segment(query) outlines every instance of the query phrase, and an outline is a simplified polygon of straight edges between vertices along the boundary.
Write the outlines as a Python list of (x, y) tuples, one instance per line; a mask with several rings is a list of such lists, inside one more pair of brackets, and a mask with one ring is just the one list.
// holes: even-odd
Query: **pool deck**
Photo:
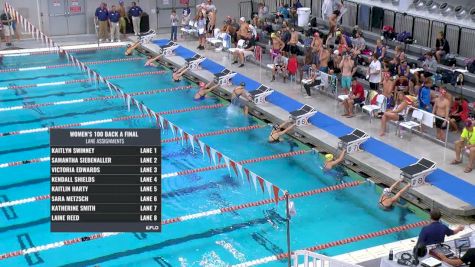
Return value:
[[(340, 117), (341, 109), (333, 98), (319, 94), (311, 99), (304, 99), (298, 84), (286, 84), (278, 82), (267, 82), (270, 78), (266, 70), (248, 61), (243, 69), (231, 64), (226, 52), (216, 52), (212, 50), (195, 51), (196, 42), (184, 41), (179, 44), (233, 71), (237, 72), (266, 85), (300, 102), (316, 107), (322, 112), (339, 120), (352, 127), (361, 129), (371, 135), (376, 136), (379, 128), (379, 123), (370, 123), (367, 115), (359, 115), (351, 119)], [(475, 175), (463, 173), (463, 168), (459, 166), (453, 166), (447, 163), (452, 157), (454, 152), (448, 149), (415, 135), (409, 140), (400, 138), (392, 134), (388, 134), (382, 141), (418, 158), (424, 156), (436, 161), (440, 168), (470, 183), (475, 185)], [(475, 215), (475, 207), (434, 186), (428, 185), (412, 188), (403, 197), (425, 208), (440, 208), (444, 213), (454, 216), (468, 216)], [(393, 165), (375, 156), (364, 151), (360, 151), (346, 156), (347, 162), (363, 172), (374, 178), (375, 182), (382, 183), (389, 186), (400, 178), (400, 169)], [(319, 151), (336, 151), (339, 139), (333, 135), (312, 125), (295, 128), (297, 129), (291, 134), (304, 142), (317, 146)], [(251, 104), (251, 113), (274, 122), (281, 122), (288, 119), (288, 112), (273, 104), (267, 103), (258, 106)], [(210, 81), (214, 79), (214, 74), (202, 68), (201, 70), (190, 71), (186, 74), (204, 81)], [(184, 58), (177, 56), (169, 56), (161, 60), (176, 66), (183, 66), (185, 62)], [(219, 89), (219, 94), (228, 99), (235, 86), (224, 86)], [(154, 44), (145, 44), (143, 48), (155, 54), (158, 50), (158, 46)], [(431, 150), (425, 149), (431, 146)]]

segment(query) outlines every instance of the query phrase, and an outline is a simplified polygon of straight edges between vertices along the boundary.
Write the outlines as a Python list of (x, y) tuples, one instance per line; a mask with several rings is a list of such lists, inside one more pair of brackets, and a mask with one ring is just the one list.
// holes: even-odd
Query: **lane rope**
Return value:
[[(311, 150), (301, 150), (299, 151), (276, 154), (274, 155), (251, 159), (245, 160), (237, 162), (243, 165), (250, 163), (254, 163), (268, 161), (276, 159), (280, 159), (311, 152)], [(162, 179), (199, 172), (201, 172), (226, 168), (228, 166), (225, 164), (221, 164), (202, 168), (188, 170), (166, 174), (162, 174)], [(33, 202), (49, 199), (49, 195), (45, 195), (41, 196), (38, 196), (17, 200), (0, 203), (0, 208), (14, 206), (23, 204)], [(313, 194), (320, 193), (321, 188), (304, 193)], [(298, 195), (303, 193), (299, 193), (297, 194), (293, 194), (297, 197), (308, 196), (306, 195)], [(21, 165), (21, 161), (20, 164), (16, 163), (12, 163), (16, 166)], [(48, 159), (44, 161), (48, 161), (51, 159), (49, 157), (45, 158)], [(335, 188), (339, 188), (336, 185)]]
[[(61, 48), (69, 52), (84, 52), (96, 50), (111, 50), (123, 47), (118, 45), (116, 46), (103, 46), (97, 47), (77, 48), (71, 49), (65, 48)], [(56, 54), (59, 52), (56, 50), (47, 50), (43, 51), (35, 51), (24, 53), (6, 54), (2, 56), (6, 57), (15, 57), (22, 56), (39, 55)]]
[[(20, 110), (37, 108), (51, 106), (66, 105), (80, 103), (95, 101), (107, 100), (116, 99), (120, 99), (124, 98), (120, 95), (113, 95), (109, 96), (99, 97), (94, 97), (78, 99), (66, 100), (62, 101), (41, 103), (37, 104), (25, 105), (14, 106), (10, 107), (0, 108), (0, 112)], [(134, 96), (150, 95), (155, 94), (172, 92), (186, 90), (193, 88), (193, 86), (183, 86), (171, 88), (162, 89), (158, 89), (146, 91), (130, 93), (129, 95)]]
[[(50, 86), (55, 86), (62, 85), (79, 83), (90, 82), (96, 80), (93, 78), (91, 79), (89, 78), (85, 79), (79, 79), (63, 81), (43, 83), (34, 84), (20, 85), (8, 86), (4, 87), (0, 87), (0, 91), (3, 91), (13, 89), (21, 89), (41, 87)], [(107, 79), (121, 79), (126, 78), (146, 76), (153, 75), (162, 75), (167, 73), (169, 71), (163, 70), (159, 70), (161, 71), (153, 71), (138, 73), (128, 74), (124, 74), (109, 76), (104, 77)]]
[[(27, 249), (19, 250), (3, 254), (0, 255), (0, 260), (2, 260), (18, 256), (52, 249), (74, 244), (107, 237), (120, 234), (121, 233), (100, 233), (97, 234), (61, 241), (51, 243), (44, 245), (33, 247)], [(275, 203), (275, 199), (268, 199), (264, 200), (225, 207), (218, 209), (186, 215), (168, 219), (162, 220), (162, 225), (166, 225), (184, 221), (197, 219), (201, 218), (225, 213), (239, 210), (252, 207), (255, 207), (272, 203)], [(291, 195), (288, 196), (294, 198), (300, 195), (299, 197), (313, 195), (321, 193), (339, 190), (357, 186), (364, 182), (359, 181), (355, 181), (353, 182), (336, 185)], [(278, 201), (285, 201), (285, 196), (281, 196)], [(49, 196), (40, 196), (45, 197), (49, 198)]]
[[(394, 227), (383, 230), (365, 234), (352, 237), (331, 242), (307, 248), (303, 249), (305, 250), (314, 251), (326, 249), (333, 247), (339, 246), (359, 241), (373, 238), (386, 235), (404, 231), (428, 225), (431, 221), (421, 221), (415, 223)], [(282, 253), (280, 254), (266, 257), (242, 263), (231, 266), (234, 267), (246, 267), (264, 264), (279, 260), (285, 259), (289, 257), (288, 253)]]
[[(54, 69), (66, 67), (75, 66), (75, 64), (73, 63), (67, 63), (65, 64), (47, 65), (34, 67), (16, 68), (2, 69), (1, 68), (0, 73), (6, 73), (17, 72), (28, 71), (37, 70)], [(113, 63), (122, 62), (126, 62), (142, 60), (142, 58), (140, 57), (134, 57), (130, 58), (116, 59), (106, 60), (102, 60), (87, 62), (86, 63), (90, 65), (106, 64)]]
[[(18, 135), (34, 133), (43, 132), (49, 131), (50, 129), (65, 128), (87, 126), (94, 125), (113, 122), (118, 121), (124, 121), (136, 119), (140, 119), (149, 117), (153, 117), (153, 114), (144, 113), (140, 115), (133, 115), (113, 118), (83, 122), (67, 124), (55, 126), (38, 128), (28, 129), (22, 130), (3, 133), (0, 133), (0, 137)], [(155, 115), (165, 115), (183, 113), (192, 111), (221, 108), (225, 104), (215, 104), (213, 105), (209, 105), (192, 107), (181, 109), (165, 111), (155, 113)]]

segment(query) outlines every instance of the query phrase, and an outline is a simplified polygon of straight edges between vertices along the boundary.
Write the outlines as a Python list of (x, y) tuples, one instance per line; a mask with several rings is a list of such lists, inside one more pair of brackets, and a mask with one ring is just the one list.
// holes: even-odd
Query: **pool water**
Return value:
[[(165, 225), (161, 233), (125, 233), (110, 237), (52, 249), (0, 261), (1, 266), (225, 266), (286, 252), (285, 205), (281, 203), (261, 206), (188, 221)], [(260, 124), (264, 127), (249, 131), (206, 137), (202, 141), (235, 161), (250, 159), (304, 149), (310, 152), (301, 155), (245, 165), (250, 170), (281, 188), (295, 193), (356, 180), (357, 175), (335, 177), (322, 172), (321, 157), (303, 144), (290, 139), (278, 144), (266, 143), (270, 127), (251, 117), (247, 117), (227, 103), (213, 96), (201, 102), (192, 101), (197, 90), (196, 85), (186, 81), (173, 83), (170, 70), (164, 74), (110, 80), (128, 93), (192, 85), (193, 89), (134, 97), (156, 112), (220, 103), (225, 103), (225, 107), (163, 116), (190, 134), (196, 134), (237, 127)], [(291, 219), (291, 246), (294, 250), (423, 220), (410, 209), (397, 207), (391, 212), (380, 211), (377, 206), (380, 190), (372, 183), (366, 182), (359, 186), (293, 200), (298, 214)], [(162, 219), (166, 219), (269, 198), (268, 194), (224, 169), (162, 179)], [(122, 99), (112, 99), (74, 104), (1, 112), (0, 133), (141, 114), (134, 106), (129, 113)], [(2, 208), (0, 216), (0, 254), (68, 239), (89, 235), (89, 233), (50, 233), (49, 216), (49, 200)], [(84, 83), (0, 91), (0, 108), (111, 95), (106, 86)], [(0, 169), (0, 201), (4, 202), (49, 194), (49, 162), (40, 162)], [(49, 156), (49, 132), (35, 133), (0, 137), (0, 164)], [(0, 86), (25, 85), (88, 78), (73, 66), (53, 69), (0, 73)], [(163, 144), (162, 173), (169, 173), (213, 165), (208, 157), (178, 142)], [(335, 255), (416, 236), (419, 229), (415, 229), (320, 251), (324, 254)], [(144, 66), (144, 60), (90, 65), (92, 69), (104, 76), (147, 72), (158, 69)], [(2, 69), (62, 64), (67, 63), (66, 59), (53, 54), (22, 57), (4, 57)], [(74, 53), (83, 62), (123, 58), (123, 48), (106, 50)], [(94, 125), (98, 128), (156, 128), (154, 120), (145, 118)], [(170, 131), (163, 131), (162, 139), (174, 137)], [(273, 262), (267, 266), (284, 266), (285, 262)]]

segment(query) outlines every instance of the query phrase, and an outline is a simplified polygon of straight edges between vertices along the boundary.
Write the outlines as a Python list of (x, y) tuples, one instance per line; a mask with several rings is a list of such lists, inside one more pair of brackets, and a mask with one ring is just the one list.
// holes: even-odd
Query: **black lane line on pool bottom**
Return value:
[[(18, 101), (22, 100), (23, 101), (35, 99), (48, 98), (52, 96), (58, 96), (63, 97), (67, 95), (74, 95), (92, 92), (95, 92), (99, 90), (102, 90), (103, 88), (92, 88), (94, 89), (90, 89), (73, 92), (62, 92), (52, 93), (34, 96), (30, 96), (13, 98), (9, 98), (1, 99), (0, 102), (1, 103), (11, 102)], [(86, 87), (83, 86), (83, 88), (87, 88), (90, 86)], [(107, 87), (106, 87), (103, 89), (107, 89)]]
[[(2, 207), (1, 209), (5, 216), (7, 220), (13, 220), (18, 218), (18, 217), (12, 205), (8, 207)], [(9, 202), (9, 198), (5, 195), (0, 195), (0, 203), (7, 202)]]
[[(28, 233), (23, 234), (17, 235), (18, 242), (19, 242), (22, 249), (28, 249), (34, 247), (35, 247)], [(24, 256), (29, 266), (33, 266), (35, 265), (44, 263), (44, 260), (40, 257), (39, 252), (33, 252), (35, 253), (31, 253), (24, 255)]]
[[(83, 76), (85, 75), (81, 72), (73, 72), (75, 73), (71, 73), (55, 74), (42, 76), (30, 77), (26, 77), (11, 79), (0, 80), (0, 83), (5, 83), (9, 82), (9, 86), (17, 86), (19, 85), (15, 84), (11, 82), (18, 81), (24, 81), (26, 80), (31, 81), (44, 78), (53, 78), (66, 77), (70, 77), (74, 75), (78, 75)], [(26, 86), (30, 84), (25, 85)]]
[(121, 251), (107, 255), (102, 256), (91, 259), (73, 263), (61, 265), (59, 266), (63, 267), (75, 267), (90, 266), (119, 258), (131, 256), (162, 249), (168, 247), (192, 241), (203, 239), (208, 239), (214, 236), (232, 232), (243, 229), (247, 229), (250, 227), (269, 223), (267, 218), (258, 218), (256, 219), (250, 220), (239, 223), (234, 224), (220, 228), (211, 229), (204, 232), (166, 240), (158, 243), (124, 251)]
[(12, 153), (24, 152), (32, 150), (39, 149), (49, 148), (49, 143), (47, 144), (43, 144), (34, 146), (18, 148), (6, 150), (0, 150), (0, 155), (2, 155)]
[(166, 261), (163, 257), (159, 256), (153, 258), (156, 263), (161, 267), (172, 267), (172, 265)]
[(50, 181), (50, 177), (42, 177), (44, 178), (39, 178), (31, 180), (15, 183), (4, 185), (0, 185), (0, 190), (5, 190), (13, 188), (26, 186), (38, 184), (43, 183)]

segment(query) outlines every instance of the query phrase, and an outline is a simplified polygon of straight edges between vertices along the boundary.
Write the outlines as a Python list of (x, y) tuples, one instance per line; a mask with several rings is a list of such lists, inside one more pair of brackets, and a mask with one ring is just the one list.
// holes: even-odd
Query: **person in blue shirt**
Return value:
[(283, 3), (282, 1), (281, 4), (278, 9), (278, 13), (285, 19), (289, 18), (289, 14), (288, 5)]
[(119, 33), (120, 35), (120, 27), (119, 23), (120, 19), (120, 13), (116, 10), (116, 6), (114, 5), (112, 5), (111, 10), (109, 13), (110, 30), (111, 36), (111, 42), (115, 42), (113, 41), (116, 40), (119, 42), (120, 42)]
[(437, 210), (431, 210), (430, 215), (432, 223), (422, 228), (421, 232), (420, 232), (418, 240), (418, 244), (425, 246), (430, 245), (443, 243), (445, 239), (445, 236), (450, 236), (458, 233), (463, 230), (464, 230), (464, 226), (460, 225), (454, 229), (450, 229), (449, 227), (445, 225), (440, 222), (441, 212)]
[(432, 79), (430, 78), (426, 78), (426, 81), (420, 90), (419, 89), (418, 98), (419, 108), (428, 112), (432, 112), (431, 95)]
[(107, 39), (108, 37), (108, 25), (109, 13), (107, 9), (107, 4), (101, 2), (100, 7), (99, 6), (96, 10), (95, 15), (95, 19), (98, 23), (98, 29), (99, 41), (103, 41)]
[(137, 3), (136, 2), (132, 2), (132, 7), (130, 8), (128, 13), (132, 18), (133, 29), (136, 36), (140, 34), (140, 24), (141, 16), (143, 12), (141, 8), (135, 4)]

